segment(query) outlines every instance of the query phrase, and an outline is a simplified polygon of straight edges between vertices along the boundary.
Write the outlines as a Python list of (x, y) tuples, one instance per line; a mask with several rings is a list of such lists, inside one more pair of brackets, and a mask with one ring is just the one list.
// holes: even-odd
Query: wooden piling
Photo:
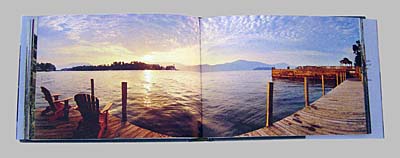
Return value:
[(322, 91), (322, 96), (326, 95), (325, 94), (325, 88), (324, 75), (321, 75), (321, 79)]
[(127, 114), (126, 110), (127, 102), (127, 82), (122, 82), (122, 117), (121, 122), (126, 122), (127, 120)]
[(308, 86), (307, 77), (304, 77), (304, 95), (305, 103), (305, 107), (308, 107), (309, 105), (309, 91)]
[(95, 96), (94, 93), (94, 79), (90, 79), (91, 85), (91, 95), (94, 96)]
[(272, 126), (272, 122), (273, 108), (273, 82), (268, 82), (267, 87), (267, 92), (266, 109), (266, 127), (268, 127)]

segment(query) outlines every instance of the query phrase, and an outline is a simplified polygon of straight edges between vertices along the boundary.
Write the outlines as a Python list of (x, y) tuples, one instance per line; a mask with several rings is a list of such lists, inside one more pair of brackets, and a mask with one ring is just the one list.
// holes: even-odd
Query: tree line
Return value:
[(56, 71), (56, 66), (50, 63), (37, 63), (36, 66), (36, 71), (40, 72), (41, 71)]
[[(354, 54), (356, 55), (355, 58), (354, 66), (359, 67), (363, 66), (362, 65), (362, 58), (361, 53), (362, 55), (362, 49), (361, 42), (358, 40), (357, 40), (355, 45), (354, 43), (352, 47), (353, 53)], [(346, 58), (344, 58), (338, 62), (340, 62), (340, 64), (350, 66), (354, 63), (352, 61), (345, 57)]]
[(169, 66), (165, 66), (165, 67), (158, 64), (148, 64), (141, 62), (137, 61), (133, 61), (129, 63), (121, 62), (114, 62), (111, 64), (110, 65), (106, 64), (94, 66), (95, 65), (90, 65), (74, 66), (76, 67), (62, 69), (62, 70), (67, 71), (96, 71), (115, 70), (176, 70), (175, 66), (173, 65)]

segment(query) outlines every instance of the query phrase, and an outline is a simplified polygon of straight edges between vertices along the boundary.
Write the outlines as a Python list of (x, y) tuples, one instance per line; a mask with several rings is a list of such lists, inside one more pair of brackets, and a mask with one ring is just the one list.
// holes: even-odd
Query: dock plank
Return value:
[(367, 134), (364, 95), (364, 89), (361, 81), (354, 79), (348, 79), (320, 98), (311, 104), (311, 106), (304, 108), (285, 118), (273, 123), (271, 127), (265, 127), (246, 133), (240, 135), (237, 137), (258, 136), (261, 134), (263, 136), (290, 136), (297, 135), (295, 136), (314, 135), (326, 135), (333, 134), (337, 135), (356, 134)]
[[(61, 120), (49, 121), (47, 116), (41, 116), (40, 114), (45, 108), (36, 108), (35, 111), (34, 133), (32, 139), (80, 139), (78, 138), (73, 138), (73, 133), (78, 128), (79, 122), (82, 118), (78, 110), (70, 109), (69, 114), (69, 120), (67, 121)], [(152, 131), (135, 125), (129, 122), (121, 122), (121, 119), (115, 116), (110, 114), (108, 120), (108, 126), (102, 138), (167, 138), (171, 136)]]

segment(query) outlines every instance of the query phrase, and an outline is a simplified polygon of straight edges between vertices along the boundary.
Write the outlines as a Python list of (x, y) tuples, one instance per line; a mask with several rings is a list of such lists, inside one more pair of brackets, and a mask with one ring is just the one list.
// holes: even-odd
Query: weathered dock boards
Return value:
[[(70, 109), (69, 114), (69, 120), (67, 121), (58, 120), (54, 121), (48, 121), (48, 116), (41, 116), (40, 112), (44, 109), (42, 108), (35, 110), (34, 134), (33, 139), (73, 139), (73, 132), (77, 129), (79, 122), (82, 118), (80, 112), (77, 110)], [(140, 127), (128, 122), (122, 123), (120, 119), (116, 116), (110, 115), (108, 119), (108, 128), (106, 132), (103, 136), (103, 138), (160, 138), (171, 137), (166, 135), (151, 131)]]
[(272, 126), (263, 128), (240, 135), (237, 137), (258, 136), (294, 136), (317, 135), (328, 135), (363, 134), (367, 134), (363, 86), (361, 81), (352, 79), (348, 79), (324, 96), (317, 100), (308, 107), (306, 107), (291, 115), (279, 121), (274, 122)]

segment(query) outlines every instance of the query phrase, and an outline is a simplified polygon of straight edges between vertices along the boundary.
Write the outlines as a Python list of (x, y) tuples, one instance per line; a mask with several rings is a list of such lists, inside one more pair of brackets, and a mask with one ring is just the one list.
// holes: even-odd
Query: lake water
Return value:
[[(203, 73), (187, 71), (173, 71), (136, 70), (132, 71), (72, 71), (38, 72), (36, 88), (36, 107), (47, 106), (39, 87), (43, 86), (48, 88), (53, 93), (62, 94), (61, 98), (74, 96), (79, 93), (90, 93), (90, 78), (95, 79), (95, 95), (99, 98), (101, 107), (110, 102), (114, 103), (111, 113), (117, 117), (121, 117), (121, 82), (128, 81), (128, 103), (127, 110), (129, 122), (147, 129), (174, 136), (198, 136), (201, 126), (203, 130), (203, 136), (233, 136), (257, 129), (265, 125), (266, 83), (271, 80), (271, 71), (241, 71), (207, 72)], [(304, 107), (303, 88), (303, 83), (283, 80), (274, 80), (274, 103), (273, 120), (278, 120)], [(321, 89), (319, 84), (313, 84), (309, 86), (310, 96), (310, 103), (321, 96)], [(326, 88), (327, 92), (332, 88)], [(202, 120), (204, 125), (200, 126)]]

